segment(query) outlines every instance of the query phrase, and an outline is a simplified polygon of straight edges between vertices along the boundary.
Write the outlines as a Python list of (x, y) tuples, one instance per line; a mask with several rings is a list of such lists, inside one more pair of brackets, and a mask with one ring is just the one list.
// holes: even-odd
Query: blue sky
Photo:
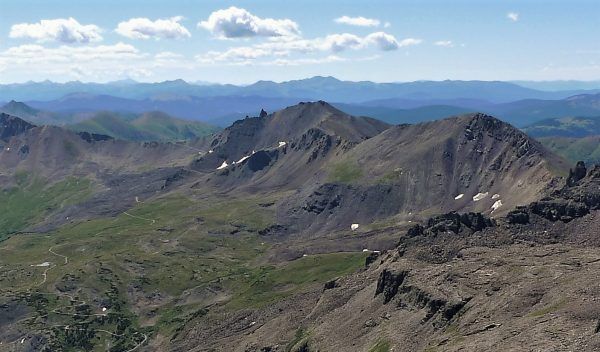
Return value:
[(0, 83), (47, 80), (62, 81), (76, 80), (101, 82), (130, 78), (140, 81), (158, 81), (182, 78), (186, 80), (242, 84), (262, 80), (282, 81), (320, 75), (331, 75), (345, 80), (398, 81), (460, 79), (501, 80), (600, 80), (600, 1), (541, 1), (531, 0), (509, 1), (390, 1), (201, 1), (179, 0), (113, 1), (1, 0), (0, 5)]

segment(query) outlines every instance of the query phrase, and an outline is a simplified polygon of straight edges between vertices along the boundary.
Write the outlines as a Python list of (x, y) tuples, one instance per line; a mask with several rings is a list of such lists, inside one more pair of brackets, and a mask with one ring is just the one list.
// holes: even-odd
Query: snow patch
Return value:
[(282, 141), (278, 142), (278, 148), (284, 147), (287, 143), (285, 141)]
[(353, 230), (353, 231), (359, 228), (359, 224), (355, 223), (351, 224), (351, 230)]
[(50, 266), (51, 263), (49, 262), (44, 262), (36, 265), (32, 265), (30, 266), (41, 267), (46, 267)]
[(488, 196), (488, 192), (484, 192), (486, 193), (479, 193), (474, 196), (473, 197), (473, 201), (478, 201), (483, 199), (487, 197)]
[(228, 166), (228, 164), (226, 160), (222, 163), (223, 164), (216, 169), (219, 170), (229, 167)]
[(496, 199), (499, 199), (500, 197), (500, 195), (499, 194), (495, 194), (490, 198), (494, 200)]
[(105, 307), (103, 307), (102, 310), (102, 312), (106, 312), (107, 308)]
[(208, 151), (209, 154), (213, 153), (213, 150), (212, 149)]
[(501, 200), (497, 200), (492, 206), (492, 208), (491, 206), (492, 212), (493, 212), (502, 206), (502, 202)]
[(369, 249), (366, 249), (366, 248), (361, 251), (363, 252), (369, 252)]
[(249, 158), (251, 156), (245, 156), (243, 157), (236, 162), (234, 162), (234, 164), (238, 164), (241, 163)]
[(453, 199), (458, 200), (462, 198), (463, 198), (464, 194), (460, 194), (458, 195)]
[(251, 156), (256, 153), (255, 152), (254, 149), (251, 154), (246, 156), (244, 156), (239, 160), (237, 162), (233, 162), (233, 164), (237, 164), (241, 163), (246, 160)]

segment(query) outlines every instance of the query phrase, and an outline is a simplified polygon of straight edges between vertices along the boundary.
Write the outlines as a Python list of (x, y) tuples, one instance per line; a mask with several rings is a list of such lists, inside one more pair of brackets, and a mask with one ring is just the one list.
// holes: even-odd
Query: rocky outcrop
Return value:
[(431, 217), (424, 226), (418, 224), (414, 226), (407, 231), (407, 238), (426, 235), (436, 235), (439, 233), (444, 233), (451, 232), (457, 234), (464, 230), (468, 230), (472, 232), (480, 231), (485, 228), (494, 226), (495, 224), (493, 220), (480, 213), (469, 213), (459, 214), (455, 212), (451, 212), (449, 213)]
[(35, 127), (35, 125), (29, 123), (17, 117), (9, 115), (4, 113), (0, 113), (0, 140), (6, 140), (14, 136), (21, 134), (26, 131), (30, 129)]
[(102, 141), (113, 140), (114, 138), (110, 136), (106, 135), (93, 133), (85, 132), (80, 132), (78, 133), (77, 133), (82, 139), (89, 143), (97, 142), (98, 141)]
[(506, 217), (509, 224), (525, 224), (529, 223), (529, 212), (527, 207), (523, 206), (518, 206), (516, 209), (509, 212)]
[(530, 212), (552, 221), (559, 221), (568, 222), (572, 220), (583, 216), (589, 214), (589, 207), (585, 204), (580, 202), (560, 199), (556, 199), (554, 200), (544, 200), (531, 203), (529, 207)]
[(407, 275), (406, 271), (395, 272), (385, 269), (381, 273), (378, 279), (377, 284), (375, 295), (383, 294), (384, 300), (384, 305), (391, 301), (397, 293), (400, 286), (404, 280)]
[(566, 182), (567, 182), (567, 186), (571, 187), (575, 185), (577, 182), (585, 177), (587, 173), (587, 170), (584, 162), (583, 161), (579, 161), (576, 165), (575, 169), (570, 169), (569, 171), (569, 175)]
[(534, 214), (551, 221), (556, 221), (569, 222), (574, 219), (582, 217), (590, 213), (591, 210), (600, 209), (600, 166), (596, 166), (588, 173), (584, 162), (578, 162), (575, 169), (571, 169), (565, 185), (562, 189), (556, 191), (539, 201), (532, 202), (527, 206), (521, 206), (512, 211), (507, 214), (507, 220), (509, 224), (526, 224), (530, 222), (530, 216)]

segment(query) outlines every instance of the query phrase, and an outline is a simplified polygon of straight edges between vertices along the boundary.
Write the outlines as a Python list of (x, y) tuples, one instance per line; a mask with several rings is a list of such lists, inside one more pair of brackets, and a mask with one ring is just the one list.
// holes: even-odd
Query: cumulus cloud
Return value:
[(454, 47), (454, 45), (452, 41), (448, 40), (442, 40), (434, 42), (434, 45), (444, 47)]
[(219, 38), (223, 39), (236, 38), (244, 38), (260, 36), (265, 37), (277, 37), (296, 36), (300, 33), (298, 24), (289, 19), (283, 19), (261, 18), (252, 14), (244, 9), (231, 6), (229, 9), (222, 9), (211, 13), (207, 20), (198, 23), (198, 27), (206, 29)]
[(380, 25), (380, 21), (377, 19), (366, 18), (361, 16), (355, 17), (344, 16), (337, 18), (334, 20), (336, 23), (356, 26), (369, 27), (376, 27)]
[(519, 14), (515, 12), (510, 12), (507, 14), (507, 18), (512, 21), (515, 22), (519, 20)]
[(58, 19), (42, 20), (37, 23), (22, 23), (11, 26), (9, 36), (12, 38), (27, 38), (34, 39), (40, 42), (55, 41), (65, 43), (82, 43), (97, 42), (102, 40), (101, 34), (102, 30), (97, 26), (92, 24), (87, 25), (83, 25), (73, 18), (66, 19)]
[[(380, 50), (387, 51), (394, 50), (398, 49), (401, 45), (398, 42), (395, 37), (389, 34), (382, 32), (376, 32), (372, 33), (365, 37), (365, 41), (368, 43), (371, 43), (377, 46)], [(420, 43), (420, 40), (408, 39), (401, 41), (405, 44), (402, 46), (413, 45)]]
[[(314, 54), (328, 51), (334, 54), (347, 50), (358, 50), (372, 47), (384, 51), (396, 50), (401, 47), (420, 44), (421, 39), (407, 38), (399, 41), (392, 35), (382, 32), (375, 32), (363, 37), (348, 33), (340, 33), (312, 39), (301, 39), (269, 41), (249, 46), (234, 47), (223, 51), (213, 51), (196, 56), (197, 60), (203, 63), (245, 63), (276, 56), (278, 63), (288, 62), (298, 64), (304, 62), (311, 62), (312, 58), (289, 58), (295, 54)], [(330, 55), (330, 58), (338, 56)]]
[(170, 39), (179, 39), (191, 37), (190, 32), (183, 26), (179, 22), (184, 18), (180, 16), (163, 19), (158, 19), (154, 21), (147, 18), (132, 18), (126, 21), (119, 23), (116, 29), (116, 32), (123, 36), (133, 39), (148, 39), (152, 38), (157, 39), (163, 38)]

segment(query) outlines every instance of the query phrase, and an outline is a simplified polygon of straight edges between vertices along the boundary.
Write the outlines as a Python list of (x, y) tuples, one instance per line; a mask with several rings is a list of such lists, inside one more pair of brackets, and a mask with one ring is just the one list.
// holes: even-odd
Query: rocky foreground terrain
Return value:
[(514, 127), (485, 114), (471, 114), (423, 124), (391, 126), (373, 119), (347, 115), (324, 102), (315, 101), (241, 120), (213, 136), (180, 143), (140, 143), (123, 141), (96, 134), (80, 134), (57, 127), (31, 125), (14, 116), (2, 115), (0, 127), (0, 226), (0, 351), (465, 351), (512, 350), (551, 351), (596, 350), (598, 346), (597, 278), (600, 193), (600, 167), (572, 166)]

